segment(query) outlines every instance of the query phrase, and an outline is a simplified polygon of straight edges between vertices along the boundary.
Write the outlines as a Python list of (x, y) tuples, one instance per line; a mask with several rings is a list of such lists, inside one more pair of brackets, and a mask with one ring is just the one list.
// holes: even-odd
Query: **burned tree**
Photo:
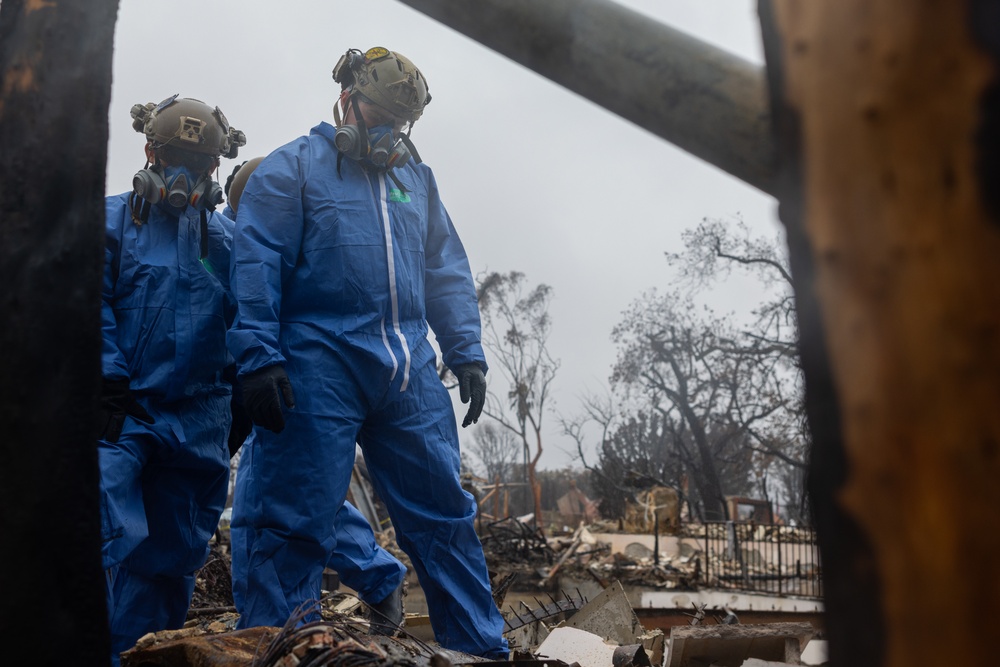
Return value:
[(491, 422), (485, 422), (477, 427), (473, 434), (473, 443), (468, 450), (479, 460), (486, 479), (491, 482), (498, 480), (502, 482), (510, 482), (513, 472), (522, 452), (522, 443), (511, 431)]
[(676, 294), (661, 295), (653, 291), (635, 302), (612, 334), (620, 350), (611, 380), (621, 388), (641, 392), (651, 413), (660, 415), (666, 439), (690, 479), (706, 520), (719, 520), (727, 518), (725, 496), (744, 492), (752, 466), (760, 464), (749, 445), (750, 433), (766, 429), (769, 422), (787, 406), (790, 400), (769, 346), (735, 331), (726, 320), (708, 315), (701, 318), (694, 304)]
[(0, 471), (0, 530), (5, 544), (0, 569), (0, 590), (4, 591), (0, 621), (5, 633), (38, 664), (58, 664), (71, 655), (82, 664), (106, 664), (110, 654), (101, 566), (95, 414), (100, 375), (100, 291), (103, 250), (104, 184), (111, 82), (111, 60), (117, 0), (76, 3), (5, 0), (0, 8), (0, 209), (0, 281), (3, 285), (2, 316), (3, 383), (0, 389), (0, 415), (5, 426)]
[(785, 394), (782, 407), (767, 420), (747, 428), (747, 445), (756, 450), (763, 459), (772, 459), (773, 465), (757, 466), (759, 492), (764, 499), (769, 497), (769, 479), (781, 490), (789, 517), (800, 524), (811, 524), (805, 493), (805, 473), (811, 441), (805, 418), (802, 371), (798, 353), (798, 328), (794, 302), (793, 285), (785, 249), (780, 239), (754, 236), (743, 221), (738, 218), (734, 221), (704, 220), (697, 226), (682, 233), (684, 248), (681, 252), (667, 254), (668, 262), (678, 270), (680, 282), (689, 287), (694, 296), (718, 282), (752, 277), (768, 290), (768, 296), (750, 311), (752, 321), (739, 327), (743, 338), (755, 342), (759, 361), (774, 366), (773, 371), (785, 378), (782, 388)]
[(634, 491), (654, 485), (667, 486), (680, 489), (681, 485), (679, 481), (683, 475), (683, 466), (670, 442), (670, 430), (665, 427), (666, 416), (641, 411), (623, 418), (621, 423), (601, 442), (596, 461), (593, 467), (593, 483), (599, 499), (599, 507), (603, 517), (616, 519), (625, 518), (628, 501), (634, 501)]
[[(483, 322), (483, 344), (491, 354), (491, 382), (484, 413), (517, 437), (523, 448), (529, 487), (532, 491), (536, 521), (541, 520), (541, 500), (535, 470), (543, 451), (542, 427), (551, 399), (551, 384), (559, 367), (559, 361), (551, 357), (547, 345), (551, 324), (548, 311), (552, 288), (542, 283), (530, 289), (523, 273), (511, 272), (506, 274), (490, 273), (477, 277), (477, 290)], [(507, 390), (503, 397), (497, 395), (497, 391)]]

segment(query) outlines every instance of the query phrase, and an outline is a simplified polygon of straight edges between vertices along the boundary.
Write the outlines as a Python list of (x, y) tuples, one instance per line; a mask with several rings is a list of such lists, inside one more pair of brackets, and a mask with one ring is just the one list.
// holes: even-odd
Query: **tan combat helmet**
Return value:
[(167, 145), (183, 150), (205, 154), (215, 157), (235, 158), (240, 147), (246, 145), (246, 138), (243, 132), (230, 127), (226, 118), (218, 107), (212, 108), (200, 100), (189, 98), (179, 98), (177, 94), (157, 104), (151, 103), (134, 105), (131, 110), (133, 128), (138, 132), (144, 133), (147, 139), (156, 147)]
[(431, 99), (427, 82), (423, 75), (409, 59), (400, 54), (381, 47), (374, 47), (363, 53), (356, 49), (349, 50), (338, 62), (333, 71), (333, 77), (342, 87), (360, 95), (368, 101), (411, 123), (418, 119)]
[(238, 211), (239, 201), (248, 179), (252, 173), (264, 158), (262, 157), (256, 157), (243, 164), (234, 174), (227, 190), (228, 203), (235, 215)]

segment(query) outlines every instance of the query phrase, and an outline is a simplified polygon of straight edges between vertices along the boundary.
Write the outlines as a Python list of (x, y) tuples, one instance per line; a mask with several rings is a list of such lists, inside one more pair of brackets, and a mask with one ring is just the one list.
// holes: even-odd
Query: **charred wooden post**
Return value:
[[(403, 0), (401, 1), (630, 121), (765, 192), (774, 193), (774, 151), (762, 68), (608, 0), (476, 0)], [(599, 133), (590, 140), (600, 143)]]
[(997, 203), (1000, 166), (1000, 15), (997, 3), (972, 0), (920, 3), (897, 0), (762, 1), (760, 6), (778, 145), (780, 216), (787, 228), (798, 308), (809, 417), (814, 440), (810, 485), (823, 559), (831, 665), (859, 667), (925, 664), (984, 664), (996, 661), (992, 639), (1000, 612), (990, 601), (1000, 595), (1000, 572), (995, 567), (1000, 499), (1000, 285), (997, 279), (1000, 227)]
[(5, 429), (0, 444), (0, 532), (4, 545), (0, 562), (0, 628), (16, 644), (6, 650), (31, 655), (32, 664), (60, 664), (68, 659), (83, 664), (107, 664), (110, 653), (100, 555), (97, 449), (94, 435), (96, 399), (100, 377), (100, 292), (103, 251), (104, 191), (113, 36), (118, 0), (94, 0), (85, 3), (5, 0), (0, 8), (0, 220), (0, 377), (0, 421)]
[[(994, 568), (1000, 496), (1000, 282), (995, 278), (1000, 238), (1000, 10), (992, 0), (917, 3), (900, 0), (760, 0), (777, 138), (777, 176), (763, 190), (778, 194), (781, 219), (787, 228), (799, 317), (808, 414), (815, 442), (810, 485), (823, 555), (831, 657), (835, 665), (985, 664), (993, 661), (991, 640), (1000, 612), (991, 602), (1000, 592), (1000, 572)], [(647, 25), (637, 25), (631, 13), (606, 2), (546, 2), (485, 0), (472, 6), (449, 0), (402, 0), (412, 6), (754, 184), (753, 180), (674, 137), (704, 130), (669, 99), (688, 92), (669, 72), (636, 64), (659, 52)], [(646, 115), (669, 115), (670, 131), (657, 131)], [(692, 69), (691, 77), (711, 91), (711, 79)], [(758, 164), (771, 164), (769, 151), (761, 150)], [(706, 126), (721, 131), (724, 127), (714, 118)], [(719, 105), (737, 104), (720, 95)]]

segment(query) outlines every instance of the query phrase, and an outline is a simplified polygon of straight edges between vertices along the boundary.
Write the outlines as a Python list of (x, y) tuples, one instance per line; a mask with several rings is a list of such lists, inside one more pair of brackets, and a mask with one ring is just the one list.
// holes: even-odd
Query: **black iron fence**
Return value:
[(703, 584), (709, 587), (772, 594), (780, 596), (792, 595), (813, 598), (822, 598), (822, 590), (820, 560), (814, 530), (771, 524), (730, 522), (705, 522), (703, 535), (695, 538), (704, 544), (700, 553)]

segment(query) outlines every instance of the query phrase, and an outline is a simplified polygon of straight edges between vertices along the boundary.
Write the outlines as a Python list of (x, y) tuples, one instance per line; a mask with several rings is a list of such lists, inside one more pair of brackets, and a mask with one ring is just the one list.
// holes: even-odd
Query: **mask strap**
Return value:
[(141, 225), (142, 223), (136, 212), (136, 205), (137, 201), (141, 202), (138, 197), (134, 190), (129, 196), (128, 203), (130, 211), (131, 218), (134, 224)]
[(340, 107), (341, 105), (339, 99), (333, 109), (336, 127), (340, 127), (342, 125), (342, 121), (340, 115)]
[(138, 226), (140, 226), (148, 221), (151, 206), (149, 202), (138, 196), (134, 191), (130, 194), (128, 202), (130, 209), (132, 221)]
[(366, 157), (370, 150), (368, 140), (368, 134), (366, 125), (360, 109), (359, 104), (355, 95), (351, 95), (351, 101), (355, 116), (355, 120), (358, 126), (361, 139), (361, 149), (360, 154), (362, 158)]
[(418, 164), (423, 163), (417, 150), (413, 144), (409, 137), (409, 131), (405, 134), (400, 135), (400, 138), (403, 142), (409, 151), (413, 160)]
[(404, 193), (408, 193), (409, 191), (402, 183), (398, 178), (393, 169), (389, 169), (386, 173), (397, 187)]
[[(147, 222), (150, 208), (147, 202), (139, 196), (134, 190), (129, 196), (128, 203), (133, 223), (139, 226)], [(147, 158), (143, 170), (149, 169), (150, 164)], [(137, 210), (137, 203), (138, 205), (138, 213)]]

